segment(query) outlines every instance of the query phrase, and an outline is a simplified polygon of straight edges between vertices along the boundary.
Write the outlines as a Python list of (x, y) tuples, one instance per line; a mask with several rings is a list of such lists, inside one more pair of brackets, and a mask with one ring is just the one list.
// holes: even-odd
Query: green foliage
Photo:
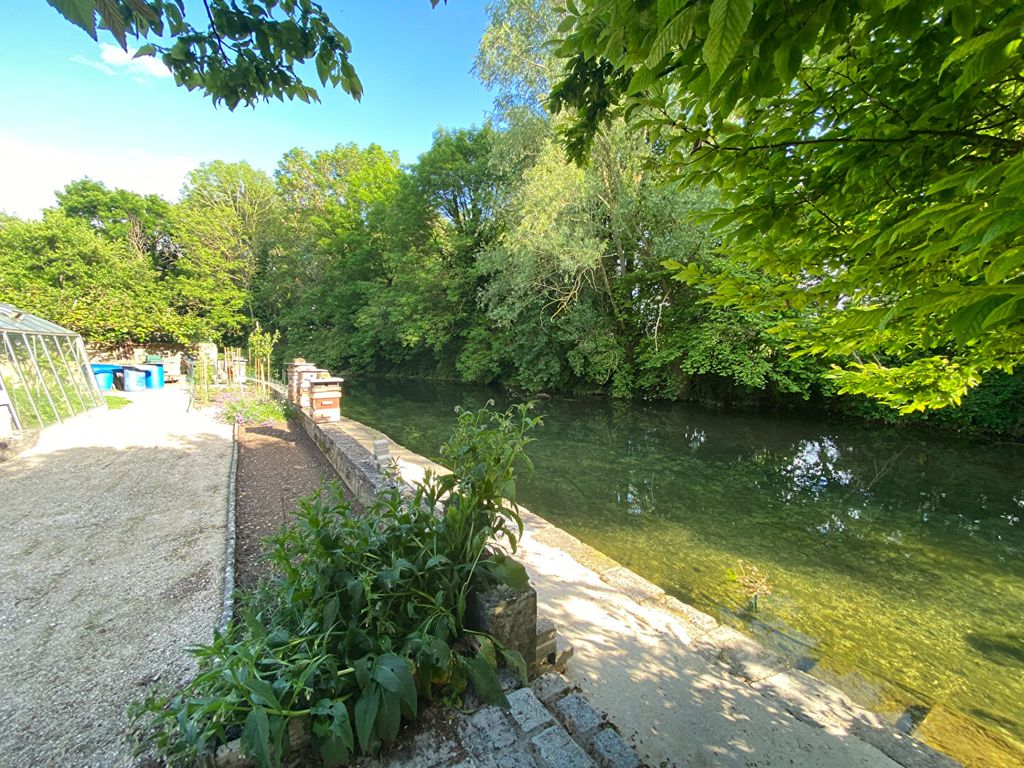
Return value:
[[(307, 60), (315, 63), (317, 77), (323, 85), (339, 86), (358, 100), (362, 94), (362, 85), (349, 59), (351, 45), (317, 2), (288, 0), (246, 0), (243, 4), (226, 0), (204, 0), (201, 9), (194, 2), (190, 14), (183, 0), (46, 0), (67, 19), (97, 40), (97, 29), (108, 30), (127, 52), (129, 37), (154, 41), (140, 47), (135, 56), (159, 56), (174, 76), (177, 83), (191, 90), (199, 89), (216, 104), (225, 103), (231, 110), (240, 104), (247, 106), (274, 98), (320, 101), (316, 89), (305, 84), (296, 69)], [(200, 18), (203, 24), (193, 25)]]
[(723, 206), (713, 218), (723, 253), (755, 279), (688, 269), (680, 278), (713, 287), (717, 304), (780, 317), (775, 330), (796, 352), (832, 357), (842, 392), (867, 394), (904, 411), (953, 405), (988, 371), (1011, 371), (1019, 364), (1024, 316), (1019, 283), (1024, 264), (1024, 220), (1018, 208), (1024, 182), (1021, 27), (1024, 11), (1015, 5), (954, 2), (829, 3), (734, 0), (638, 4), (624, 0), (591, 0), (571, 5), (558, 52), (566, 59), (566, 74), (551, 92), (551, 107), (569, 115), (562, 134), (575, 158), (594, 151), (603, 124), (619, 115), (658, 147), (658, 165), (687, 185), (712, 185), (721, 190)]
[(280, 202), (273, 181), (265, 174), (244, 163), (213, 161), (189, 173), (181, 201), (172, 211), (181, 251), (176, 263), (172, 280), (174, 305), (179, 314), (187, 318), (185, 334), (189, 341), (217, 341), (239, 337), (245, 327), (254, 320), (253, 298), (256, 279), (270, 258), (281, 224)]
[[(678, 2), (494, 0), (476, 63), (477, 75), (496, 92), (496, 122), (467, 129), (439, 129), (429, 150), (408, 167), (379, 146), (288, 151), (272, 180), (244, 164), (211, 163), (191, 174), (183, 201), (174, 207), (85, 180), (68, 185), (59, 200), (64, 217), (88, 225), (106, 252), (144, 254), (156, 271), (116, 269), (107, 279), (124, 288), (127, 313), (111, 320), (111, 305), (84, 298), (92, 251), (77, 247), (65, 266), (40, 280), (48, 248), (17, 238), (0, 279), (9, 300), (69, 324), (94, 340), (146, 336), (239, 343), (252, 328), (280, 333), (277, 355), (307, 357), (335, 371), (394, 373), (502, 384), (524, 392), (601, 392), (612, 396), (776, 405), (820, 398), (878, 419), (865, 394), (901, 416), (944, 407), (950, 415), (929, 422), (980, 425), (1016, 425), (1019, 406), (994, 396), (1010, 414), (1001, 417), (963, 396), (990, 381), (1014, 380), (1022, 346), (1020, 281), (1024, 265), (1020, 26), (1024, 11), (996, 4), (982, 12), (965, 3), (842, 4), (769, 0), (701, 0)], [(536, 106), (557, 78), (548, 104), (562, 113), (548, 119)], [(587, 164), (577, 168), (562, 156), (558, 136)], [(67, 312), (65, 297), (85, 316)], [(233, 13), (255, 13), (247, 2)]]
[(156, 747), (170, 764), (191, 764), (240, 732), (242, 750), (260, 766), (279, 765), (288, 754), (289, 724), (301, 717), (326, 765), (339, 765), (358, 753), (371, 754), (396, 738), (402, 719), (416, 718), (420, 700), (441, 697), (454, 702), (469, 680), (485, 700), (507, 704), (495, 674), (499, 659), (524, 673), (523, 659), (484, 636), (465, 631), (463, 620), (469, 588), (493, 584), (497, 578), (521, 584), (526, 572), (509, 561), (497, 544), (502, 539), (514, 548), (522, 524), (503, 498), (516, 493), (512, 469), (528, 440), (526, 433), (539, 423), (520, 405), (503, 414), (486, 411), (460, 414), (457, 429), (443, 450), (457, 471), (443, 478), (429, 477), (408, 500), (396, 490), (383, 494), (369, 511), (356, 515), (341, 499), (337, 484), (301, 502), (294, 522), (271, 539), (276, 575), (253, 594), (241, 595), (239, 617), (209, 645), (194, 649), (200, 672), (183, 690), (150, 700), (136, 713), (148, 744)]
[(226, 393), (215, 398), (220, 409), (220, 416), (224, 421), (237, 424), (257, 424), (280, 423), (287, 421), (289, 415), (288, 406), (284, 403), (264, 395), (260, 396), (249, 394)]
[(558, 74), (559, 64), (553, 55), (548, 41), (553, 37), (560, 18), (559, 11), (551, 0), (491, 0), (486, 8), (490, 20), (482, 36), (474, 66), (474, 71), (487, 88), (497, 91), (495, 105), (499, 114), (508, 117), (512, 111), (522, 108), (541, 114), (552, 81)]
[(58, 209), (71, 218), (83, 219), (108, 240), (125, 242), (140, 253), (148, 255), (153, 261), (155, 267), (162, 272), (173, 265), (177, 248), (173, 238), (173, 226), (171, 218), (171, 204), (156, 195), (141, 195), (121, 189), (109, 189), (102, 183), (86, 178), (66, 185), (63, 191), (57, 192)]
[(97, 232), (92, 225), (79, 218), (70, 218), (60, 211), (48, 211), (42, 221), (0, 220), (0, 300), (75, 330), (93, 342), (116, 344), (130, 340), (143, 341), (177, 339), (180, 333), (182, 320), (170, 310), (167, 290), (151, 260), (122, 240), (111, 241)]
[(249, 365), (264, 397), (268, 395), (268, 383), (271, 377), (271, 360), (275, 346), (280, 338), (280, 331), (276, 330), (272, 333), (263, 330), (259, 321), (256, 321), (255, 326), (248, 338), (249, 358)]
[(132, 401), (129, 399), (124, 397), (113, 395), (105, 395), (104, 399), (109, 410), (117, 410), (125, 407), (131, 405)]

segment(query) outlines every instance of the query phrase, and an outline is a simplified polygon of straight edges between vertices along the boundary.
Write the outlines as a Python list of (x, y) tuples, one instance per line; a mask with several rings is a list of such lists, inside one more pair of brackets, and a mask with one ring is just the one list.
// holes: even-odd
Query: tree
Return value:
[(180, 320), (170, 309), (166, 288), (150, 260), (129, 245), (127, 240), (110, 240), (100, 234), (85, 220), (69, 217), (59, 210), (49, 210), (41, 221), (0, 220), (0, 299), (77, 331), (91, 342), (114, 344), (129, 341), (169, 340), (178, 338)]
[(501, 181), (496, 169), (490, 163), (496, 133), (489, 123), (479, 128), (449, 130), (441, 127), (435, 132), (431, 148), (421, 156), (411, 171), (414, 183), (422, 196), (451, 227), (456, 238), (454, 258), (463, 260), (495, 236), (495, 210), (499, 200)]
[[(139, 48), (135, 56), (160, 56), (179, 84), (191, 90), (200, 89), (217, 104), (223, 102), (232, 110), (239, 104), (249, 106), (269, 98), (319, 101), (318, 91), (304, 83), (295, 68), (307, 61), (314, 60), (321, 85), (339, 86), (359, 101), (363, 87), (349, 59), (351, 42), (332, 22), (319, 3), (306, 0), (203, 0), (202, 9), (188, 13), (185, 0), (47, 0), (57, 11), (96, 40), (98, 28), (109, 31), (124, 50), (128, 50), (128, 37), (143, 39), (169, 37), (171, 41), (148, 43)], [(195, 18), (202, 17), (202, 23), (195, 27)], [(435, 8), (439, 0), (430, 0)]]
[[(684, 280), (713, 282), (716, 302), (755, 312), (787, 313), (776, 329), (798, 354), (831, 355), (838, 363), (833, 373), (843, 392), (865, 393), (906, 412), (953, 404), (989, 370), (1013, 371), (1024, 357), (1024, 67), (1021, 31), (1024, 9), (1016, 3), (902, 0), (882, 4), (776, 0), (692, 0), (688, 2), (634, 2), (630, 0), (585, 0), (571, 5), (559, 51), (566, 60), (566, 74), (552, 91), (550, 107), (571, 117), (563, 136), (572, 155), (582, 160), (605, 121), (620, 114), (657, 149), (660, 164), (685, 184), (714, 184), (723, 191), (724, 204), (715, 219), (723, 255), (744, 268), (710, 276), (694, 266), (680, 275)], [(753, 282), (742, 275), (770, 275), (771, 281)]]
[(255, 320), (253, 290), (257, 277), (275, 247), (280, 227), (280, 201), (273, 182), (266, 174), (244, 163), (213, 161), (189, 173), (180, 203), (174, 208), (174, 221), (182, 251), (175, 265), (174, 298), (180, 313), (189, 317), (192, 325), (189, 335), (198, 341), (237, 335)]
[(328, 365), (368, 364), (375, 348), (376, 328), (361, 326), (360, 312), (373, 301), (369, 297), (383, 274), (383, 252), (387, 249), (382, 235), (384, 212), (397, 192), (401, 176), (397, 153), (386, 151), (376, 144), (363, 148), (350, 144), (312, 153), (297, 148), (284, 155), (274, 176), (285, 206), (287, 247), (281, 252), (273, 274), (266, 275), (264, 306), (283, 329), (287, 353), (303, 354)]
[(473, 70), (488, 89), (497, 89), (496, 102), (497, 113), (504, 117), (514, 110), (522, 108), (542, 115), (551, 83), (560, 71), (560, 64), (553, 54), (550, 43), (561, 18), (561, 13), (552, 0), (493, 0), (486, 5), (489, 21), (482, 36)]
[(156, 195), (142, 195), (122, 189), (108, 189), (104, 183), (85, 178), (66, 185), (63, 191), (57, 192), (58, 208), (68, 216), (85, 220), (101, 235), (111, 241), (124, 241), (140, 253), (149, 255), (157, 269), (164, 271), (170, 267), (179, 254), (172, 235), (171, 204)]

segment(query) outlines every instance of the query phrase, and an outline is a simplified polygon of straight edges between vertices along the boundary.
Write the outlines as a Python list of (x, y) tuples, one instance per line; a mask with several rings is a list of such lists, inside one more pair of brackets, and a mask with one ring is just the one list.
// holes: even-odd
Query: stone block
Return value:
[(537, 667), (541, 665), (553, 663), (555, 654), (557, 650), (556, 635), (556, 628), (554, 622), (546, 616), (539, 616), (537, 624), (537, 631), (536, 650), (533, 667)]
[(595, 768), (595, 763), (569, 735), (562, 727), (556, 725), (545, 730), (533, 737), (531, 741), (541, 764), (545, 768)]
[(531, 755), (522, 749), (517, 749), (513, 750), (509, 750), (502, 754), (497, 756), (496, 764), (498, 768), (538, 768), (537, 763)]
[(497, 676), (502, 689), (506, 694), (520, 687), (524, 683), (520, 679), (517, 673), (507, 667), (502, 667), (497, 672)]
[(554, 720), (551, 714), (545, 707), (530, 688), (522, 688), (508, 695), (511, 715), (524, 733), (529, 734), (539, 729), (553, 724)]
[(560, 698), (569, 692), (570, 686), (569, 681), (563, 676), (559, 674), (551, 672), (546, 672), (531, 682), (531, 688), (539, 700), (543, 703), (550, 706), (553, 702)]
[(723, 625), (695, 640), (691, 647), (700, 655), (709, 660), (717, 660), (725, 662), (734, 673), (753, 683), (770, 677), (788, 669), (790, 665), (786, 658), (767, 649), (758, 642), (727, 626)]
[(519, 652), (527, 663), (536, 658), (537, 594), (531, 587), (521, 593), (502, 584), (489, 590), (471, 594), (467, 605), (466, 626), (471, 629), (489, 634), (505, 647)]
[(599, 768), (640, 768), (642, 762), (636, 752), (622, 737), (618, 732), (610, 727), (598, 733), (592, 741), (592, 749)]
[(851, 722), (858, 716), (857, 707), (848, 697), (837, 689), (808, 674), (794, 670), (773, 675), (752, 683), (752, 688), (777, 703), (801, 721), (821, 727), (848, 730)]
[(560, 700), (553, 706), (569, 733), (578, 739), (585, 741), (603, 725), (604, 717), (580, 693), (571, 693)]
[(657, 600), (665, 596), (665, 591), (626, 568), (620, 566), (609, 570), (601, 574), (601, 579), (628, 596), (638, 603), (642, 603), (646, 601)]
[(602, 574), (610, 570), (621, 567), (619, 563), (567, 533), (556, 527), (550, 525), (537, 531), (534, 537), (540, 542), (561, 550), (571, 556), (574, 560), (598, 574)]
[(558, 672), (565, 672), (569, 659), (574, 655), (574, 647), (566, 639), (559, 635), (556, 640), (556, 650), (553, 665), (554, 669)]
[(549, 641), (553, 641), (556, 634), (556, 626), (553, 620), (549, 616), (539, 615), (537, 619), (537, 644), (539, 646)]
[(447, 735), (432, 729), (418, 733), (410, 743), (392, 754), (389, 762), (409, 767), (424, 768), (439, 768), (450, 765), (459, 761), (463, 753), (459, 746), (458, 742)]
[(557, 648), (557, 640), (553, 638), (542, 645), (537, 645), (535, 664), (540, 665), (553, 663)]
[(470, 717), (470, 722), (477, 738), (477, 743), (483, 744), (488, 751), (493, 752), (503, 749), (516, 741), (517, 737), (515, 729), (504, 710), (495, 706), (488, 706), (483, 708)]

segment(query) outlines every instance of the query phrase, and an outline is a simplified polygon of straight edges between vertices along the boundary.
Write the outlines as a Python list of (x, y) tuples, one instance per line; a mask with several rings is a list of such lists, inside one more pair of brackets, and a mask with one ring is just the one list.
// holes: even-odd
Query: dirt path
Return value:
[(299, 499), (317, 490), (323, 478), (337, 478), (336, 473), (320, 451), (300, 427), (290, 421), (285, 424), (240, 427), (238, 433), (239, 448), (236, 489), (236, 585), (242, 588), (253, 587), (260, 577), (269, 573), (269, 563), (264, 556), (264, 539), (287, 522)]
[(209, 641), (222, 607), (227, 488), (232, 430), (206, 413), (186, 412), (187, 394), (176, 387), (130, 395), (134, 402), (119, 411), (101, 411), (45, 430), (36, 448), (0, 465), (0, 645), (0, 766), (125, 766), (133, 763), (125, 732), (127, 706), (143, 698), (152, 682), (171, 683), (187, 679), (194, 668), (183, 650), (189, 645)]

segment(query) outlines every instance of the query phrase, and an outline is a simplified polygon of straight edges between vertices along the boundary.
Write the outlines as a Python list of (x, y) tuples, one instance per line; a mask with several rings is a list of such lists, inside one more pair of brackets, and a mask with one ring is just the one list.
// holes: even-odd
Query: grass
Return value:
[(104, 397), (109, 410), (115, 410), (123, 408), (131, 404), (133, 402), (129, 399), (124, 397), (113, 395), (105, 395)]

